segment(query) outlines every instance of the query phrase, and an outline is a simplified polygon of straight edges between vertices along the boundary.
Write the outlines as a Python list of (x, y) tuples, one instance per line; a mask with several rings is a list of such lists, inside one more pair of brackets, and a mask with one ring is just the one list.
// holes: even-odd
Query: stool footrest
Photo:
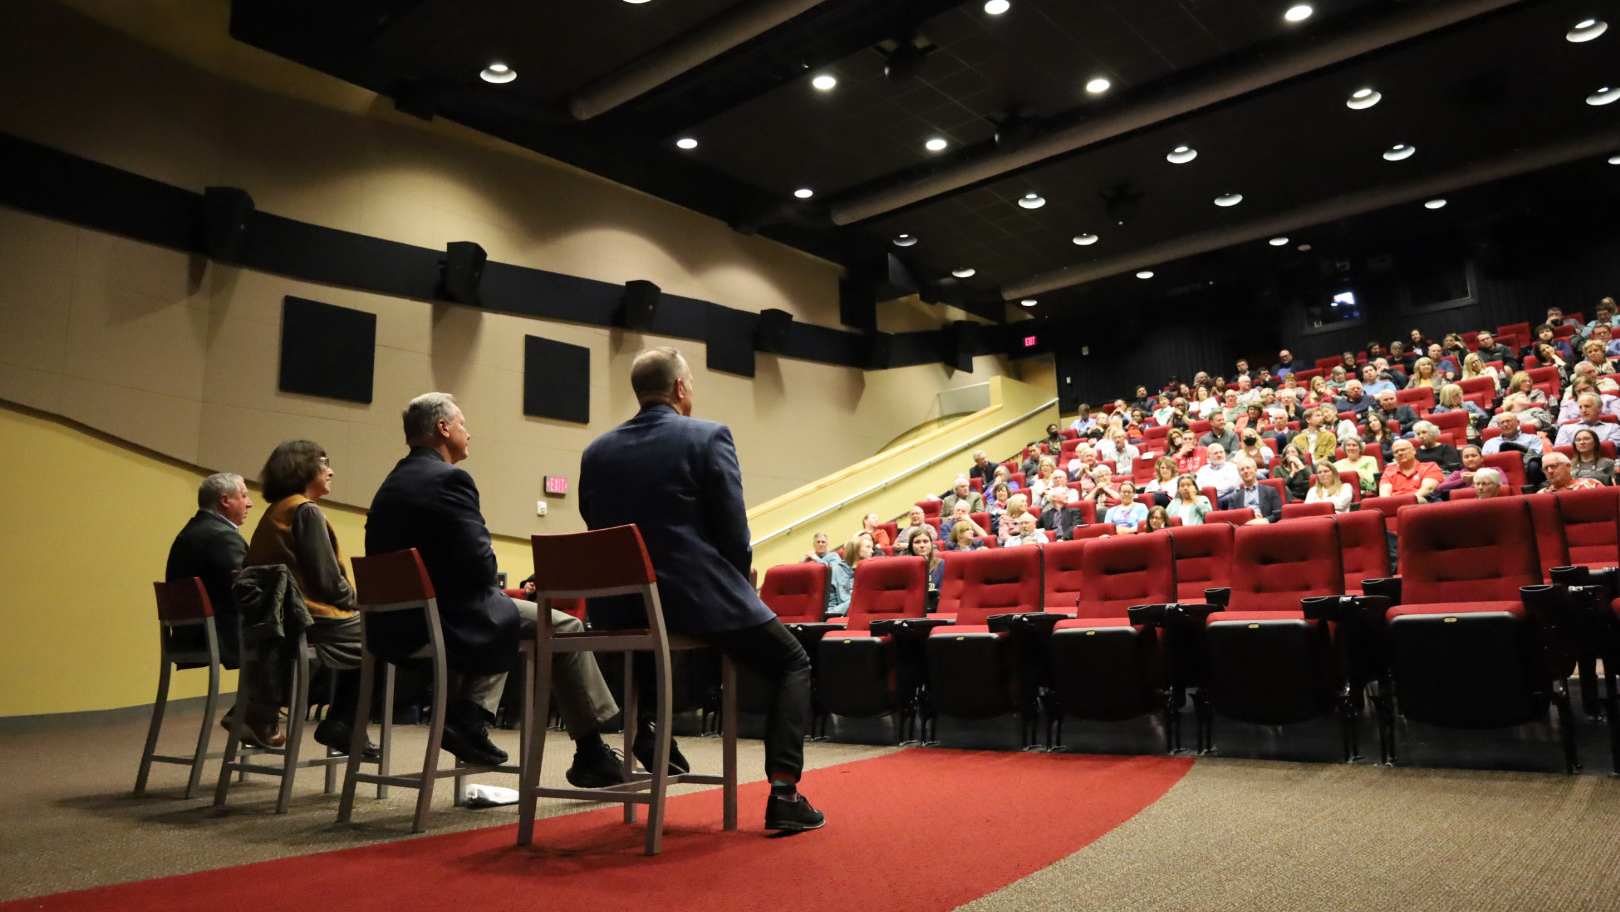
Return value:
[(578, 800), (590, 800), (619, 803), (651, 804), (652, 794), (633, 790), (642, 786), (640, 783), (626, 783), (620, 786), (597, 789), (581, 789), (548, 787), (542, 786), (534, 789), (533, 794), (537, 796)]
[[(280, 776), (284, 775), (285, 765), (269, 765), (238, 762), (223, 764), (222, 769), (236, 772), (266, 774)], [(298, 769), (341, 765), (347, 762), (347, 755), (334, 755), (332, 756), (298, 760), (292, 767)]]

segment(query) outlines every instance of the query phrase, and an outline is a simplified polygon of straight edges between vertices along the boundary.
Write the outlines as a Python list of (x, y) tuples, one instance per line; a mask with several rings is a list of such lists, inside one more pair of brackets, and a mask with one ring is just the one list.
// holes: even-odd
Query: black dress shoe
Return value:
[(595, 789), (620, 784), (625, 781), (622, 756), (603, 742), (593, 747), (576, 749), (572, 765), (565, 775), (568, 782), (576, 788)]
[[(653, 723), (645, 721), (639, 724), (637, 733), (632, 745), (632, 754), (645, 770), (651, 772), (654, 760), (655, 738), (655, 727)], [(668, 760), (668, 775), (683, 775), (690, 772), (690, 764), (681, 752), (675, 739), (671, 736)]]
[[(339, 720), (328, 718), (320, 723), (315, 730), (313, 736), (316, 742), (339, 754), (346, 754), (351, 746), (353, 732), (352, 726)], [(381, 757), (380, 747), (367, 738), (362, 754), (362, 760), (376, 763)]]
[(765, 818), (765, 829), (789, 832), (800, 832), (819, 828), (825, 825), (825, 816), (817, 810), (801, 794), (796, 801), (783, 798), (774, 797), (768, 798)]
[(465, 764), (490, 766), (506, 764), (509, 755), (496, 746), (488, 737), (487, 715), (481, 707), (469, 702), (453, 704), (447, 709), (442, 746)]

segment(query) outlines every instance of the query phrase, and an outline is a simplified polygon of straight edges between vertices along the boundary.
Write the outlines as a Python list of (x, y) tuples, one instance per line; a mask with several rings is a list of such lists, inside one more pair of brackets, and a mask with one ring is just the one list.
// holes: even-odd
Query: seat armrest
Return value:
[(1362, 580), (1363, 594), (1371, 596), (1378, 596), (1390, 599), (1393, 604), (1400, 604), (1402, 595), (1401, 577), (1395, 577)]
[(1348, 599), (1343, 596), (1320, 596), (1301, 598), (1301, 610), (1307, 620), (1338, 622), (1342, 620), (1348, 610)]
[(1206, 598), (1210, 604), (1218, 605), (1223, 608), (1229, 605), (1231, 593), (1230, 587), (1225, 587), (1221, 588), (1209, 588), (1205, 590)]
[(903, 619), (886, 619), (872, 622), (870, 628), (874, 636), (888, 636), (900, 638), (924, 638), (932, 628), (954, 624), (952, 620), (936, 618), (907, 618)]
[(1058, 622), (1070, 616), (1057, 613), (1039, 612), (1020, 612), (992, 615), (987, 618), (987, 623), (991, 630), (997, 632), (1019, 630), (1032, 630), (1039, 633), (1049, 634)]
[(1167, 620), (1179, 619), (1184, 622), (1191, 622), (1201, 626), (1203, 622), (1209, 615), (1224, 611), (1226, 605), (1211, 603), (1175, 603), (1167, 606), (1166, 616)]
[(1128, 606), (1127, 611), (1127, 616), (1132, 625), (1147, 628), (1164, 627), (1169, 610), (1173, 606), (1165, 603)]
[(1579, 566), (1553, 567), (1550, 573), (1551, 583), (1572, 587), (1594, 587), (1605, 593), (1611, 599), (1620, 594), (1620, 567), (1590, 568)]
[(829, 633), (845, 629), (842, 625), (829, 622), (798, 622), (784, 625), (790, 633), (803, 645), (808, 646)]

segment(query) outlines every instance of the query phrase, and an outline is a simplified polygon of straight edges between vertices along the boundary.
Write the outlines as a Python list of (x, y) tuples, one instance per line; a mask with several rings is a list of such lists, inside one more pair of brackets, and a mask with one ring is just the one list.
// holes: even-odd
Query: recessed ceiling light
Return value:
[(623, 1), (632, 4), (637, 5), (649, 2), (649, 0), (625, 0)]
[(1010, 0), (987, 0), (983, 7), (985, 12), (991, 15), (1000, 15), (1006, 13), (1010, 8)]
[(943, 138), (935, 137), (928, 139), (925, 143), (925, 148), (929, 151), (935, 152), (944, 150), (949, 143)]
[(1447, 199), (1439, 198), (1429, 200), (1424, 203), (1425, 208), (1432, 210), (1436, 210), (1442, 208), (1447, 205)]
[(518, 77), (515, 71), (505, 63), (494, 62), (480, 72), (480, 76), (484, 81), (496, 84), (503, 84), (512, 82)]
[(1345, 103), (1352, 110), (1363, 110), (1378, 104), (1382, 98), (1381, 93), (1373, 89), (1364, 87), (1354, 92)]
[(810, 198), (814, 195), (814, 191), (809, 188), (800, 188), (794, 191), (794, 196), (800, 199), (806, 199)]
[(1021, 306), (1028, 307), (1032, 307), (1037, 305), (1038, 301), (1037, 299), (1027, 298), (1020, 301)]
[(1597, 19), (1587, 19), (1578, 23), (1566, 33), (1566, 39), (1573, 43), (1581, 43), (1593, 40), (1602, 35), (1607, 30), (1607, 23)]
[(837, 79), (833, 75), (827, 74), (819, 74), (811, 80), (812, 86), (818, 90), (825, 91), (832, 90), (837, 84)]
[(1312, 249), (1312, 245), (1308, 243), (1302, 243), (1297, 246), (1296, 250), (1303, 252), (1307, 252)]
[(696, 139), (688, 137), (684, 137), (677, 140), (675, 144), (679, 148), (687, 150), (694, 149), (699, 145)]
[(1285, 237), (1273, 237), (1267, 242), (1272, 246), (1277, 247), (1286, 246), (1289, 242), (1289, 238)]
[(1108, 90), (1111, 86), (1111, 82), (1107, 78), (1097, 77), (1088, 81), (1085, 86), (1086, 91), (1092, 94), (1099, 94)]
[(904, 247), (909, 247), (915, 245), (918, 241), (917, 237), (907, 234), (900, 234), (893, 241), (894, 245)]
[(1074, 237), (1072, 240), (1075, 245), (1088, 246), (1098, 242), (1099, 236), (1093, 233), (1084, 233)]
[(1046, 204), (1045, 198), (1035, 193), (1029, 193), (1018, 200), (1018, 205), (1023, 208), (1030, 209), (1036, 209), (1040, 208)]
[(1303, 21), (1311, 16), (1314, 12), (1313, 7), (1308, 4), (1298, 4), (1289, 8), (1284, 15), (1285, 20), (1292, 22), (1298, 22)]
[(1215, 205), (1222, 207), (1229, 207), (1234, 206), (1242, 202), (1243, 198), (1241, 194), (1237, 193), (1227, 193), (1214, 198)]
[(976, 270), (970, 267), (964, 267), (952, 271), (952, 275), (957, 278), (964, 279), (969, 278), (976, 274)]
[(1391, 147), (1383, 153), (1383, 158), (1388, 161), (1392, 162), (1405, 160), (1415, 154), (1415, 147), (1407, 144), (1402, 143)]
[(1607, 160), (1610, 165), (1620, 165), (1620, 154), (1610, 156)]
[(1198, 154), (1196, 150), (1186, 145), (1179, 145), (1166, 155), (1166, 159), (1171, 163), (1180, 164), (1188, 163), (1196, 158)]
[(1606, 105), (1620, 99), (1620, 88), (1610, 87), (1604, 87), (1589, 95), (1586, 100), (1587, 104), (1595, 106)]
[(1141, 270), (1135, 274), (1137, 278), (1144, 280), (1154, 278), (1154, 272), (1151, 270)]

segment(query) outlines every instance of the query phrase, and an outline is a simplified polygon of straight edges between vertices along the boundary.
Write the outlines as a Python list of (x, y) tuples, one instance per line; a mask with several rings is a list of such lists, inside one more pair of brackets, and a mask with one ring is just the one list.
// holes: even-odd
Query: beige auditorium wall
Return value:
[[(671, 340), (319, 286), (214, 264), (194, 257), (0, 208), (0, 398), (61, 415), (190, 464), (254, 475), (275, 442), (300, 435), (323, 443), (339, 471), (334, 499), (363, 505), (400, 452), (397, 410), (414, 393), (437, 388), (458, 394), (475, 437), (468, 467), (479, 479), (492, 528), (509, 536), (579, 528), (571, 498), (555, 503), (548, 519), (534, 516), (544, 474), (577, 477), (578, 454), (590, 438), (635, 411), (625, 373), (636, 350)], [(810, 323), (837, 325), (837, 267), (769, 241), (737, 234), (722, 223), (449, 125), (409, 122), (382, 100), (363, 109), (327, 106), (245, 85), (152, 49), (63, 7), (40, 0), (14, 0), (0, 42), (0, 84), (30, 89), (0, 94), (0, 130), (192, 190), (222, 184), (247, 188), (262, 211), (436, 249), (453, 240), (476, 240), (494, 259), (617, 283), (646, 277), (672, 292), (752, 310), (779, 307)], [(934, 365), (870, 373), (761, 355), (755, 380), (707, 372), (702, 343), (675, 341), (693, 360), (701, 414), (734, 425), (750, 503), (757, 503), (870, 455), (902, 430), (934, 416), (938, 391), (1005, 372), (999, 358), (978, 358), (971, 376)], [(290, 294), (371, 311), (379, 317), (375, 399), (369, 407), (283, 393), (275, 389), (281, 299)], [(585, 427), (521, 415), (522, 340), (525, 332), (588, 347), (592, 355), (591, 423)], [(885, 315), (884, 329), (916, 329), (961, 315), (911, 303)], [(64, 58), (94, 63), (62, 68)]]

